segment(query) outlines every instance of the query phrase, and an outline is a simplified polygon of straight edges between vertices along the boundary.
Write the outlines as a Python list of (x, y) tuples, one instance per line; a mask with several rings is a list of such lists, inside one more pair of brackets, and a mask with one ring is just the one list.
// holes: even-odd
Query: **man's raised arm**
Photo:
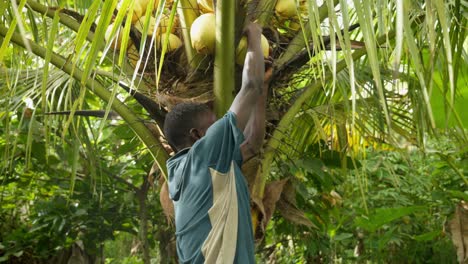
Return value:
[(272, 68), (269, 68), (265, 73), (263, 85), (262, 84), (263, 89), (262, 93), (258, 99), (255, 107), (252, 112), (247, 124), (243, 132), (245, 137), (245, 141), (241, 144), (241, 150), (243, 161), (247, 161), (248, 160), (259, 152), (262, 146), (265, 135), (265, 128), (266, 104), (270, 78), (271, 80)]
[(244, 131), (253, 111), (256, 109), (256, 103), (262, 94), (265, 68), (263, 55), (261, 45), (261, 29), (259, 25), (252, 23), (246, 27), (246, 33), (248, 44), (248, 48), (244, 64), (242, 76), (242, 86), (240, 91), (235, 98), (229, 110), (236, 113), (237, 125), (241, 131)]

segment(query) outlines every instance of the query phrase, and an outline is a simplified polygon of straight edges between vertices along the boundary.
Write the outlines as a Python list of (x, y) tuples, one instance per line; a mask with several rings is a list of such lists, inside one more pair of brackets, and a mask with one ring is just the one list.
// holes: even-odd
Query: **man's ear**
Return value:
[(191, 128), (189, 132), (190, 133), (190, 137), (193, 141), (194, 142), (201, 138), (201, 134), (199, 130), (196, 128)]
[(214, 100), (211, 100), (205, 103), (205, 104), (212, 112), (214, 108)]

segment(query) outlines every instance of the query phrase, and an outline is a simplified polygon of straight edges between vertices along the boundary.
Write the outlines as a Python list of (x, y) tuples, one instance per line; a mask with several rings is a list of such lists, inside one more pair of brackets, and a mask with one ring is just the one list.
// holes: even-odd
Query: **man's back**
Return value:
[(175, 206), (176, 230), (178, 257), (181, 263), (254, 263), (254, 245), (250, 212), (250, 204), (247, 184), (241, 172), (242, 157), (239, 145), (244, 141), (243, 133), (237, 128), (235, 114), (229, 112), (226, 116), (214, 123), (208, 130), (205, 136), (199, 140), (189, 149), (182, 150), (168, 161), (169, 181), (169, 192)]

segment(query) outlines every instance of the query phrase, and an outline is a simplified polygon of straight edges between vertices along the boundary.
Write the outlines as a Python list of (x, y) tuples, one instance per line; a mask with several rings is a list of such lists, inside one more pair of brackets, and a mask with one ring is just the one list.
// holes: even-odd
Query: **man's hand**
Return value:
[[(248, 47), (246, 58), (244, 64), (244, 69), (242, 82), (244, 87), (244, 82), (255, 81), (259, 82), (254, 86), (261, 91), (262, 87), (261, 79), (256, 77), (260, 77), (265, 71), (264, 65), (258, 65), (259, 61), (256, 60), (263, 60), (261, 41), (262, 28), (257, 23), (250, 22), (246, 27), (244, 31), (247, 37)], [(249, 61), (248, 57), (252, 58)]]
[[(268, 86), (271, 80), (273, 71), (273, 67), (266, 67), (266, 69), (264, 75), (264, 82), (263, 80), (264, 86), (266, 85)], [(266, 64), (268, 63), (266, 59)], [(272, 63), (271, 61), (270, 63)]]
[(255, 45), (257, 41), (260, 43), (261, 39), (262, 28), (257, 24), (255, 23), (249, 23), (245, 29), (244, 28), (244, 33), (247, 37), (248, 41), (248, 46)]

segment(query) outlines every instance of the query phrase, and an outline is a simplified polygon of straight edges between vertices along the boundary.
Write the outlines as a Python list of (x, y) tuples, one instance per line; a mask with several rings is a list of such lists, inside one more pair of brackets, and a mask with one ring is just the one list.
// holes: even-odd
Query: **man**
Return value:
[(214, 113), (205, 105), (191, 103), (178, 105), (167, 115), (164, 130), (168, 142), (178, 153), (167, 161), (169, 176), (169, 194), (174, 203), (177, 246), (177, 252), (180, 263), (254, 263), (254, 242), (250, 210), (250, 201), (248, 187), (240, 169), (243, 162), (257, 153), (263, 142), (265, 131), (265, 109), (268, 84), (264, 80), (264, 76), (269, 78), (271, 71), (266, 74), (261, 46), (261, 28), (255, 24), (250, 24), (245, 31), (248, 41), (248, 49), (242, 75), (242, 86), (227, 114), (217, 122)]

